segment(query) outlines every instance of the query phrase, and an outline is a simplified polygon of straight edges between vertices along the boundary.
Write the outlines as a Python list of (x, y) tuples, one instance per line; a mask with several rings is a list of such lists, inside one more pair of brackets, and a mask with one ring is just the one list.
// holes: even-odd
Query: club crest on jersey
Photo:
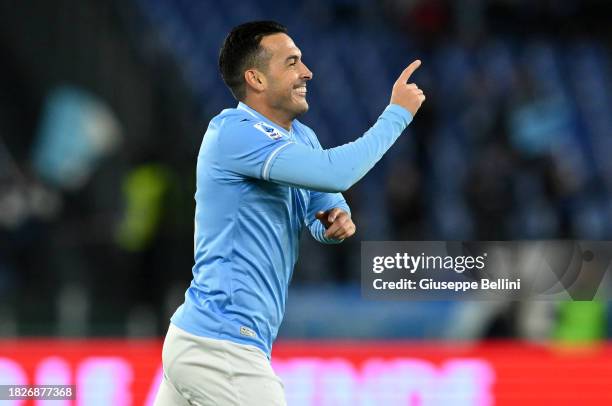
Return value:
[(263, 122), (258, 122), (258, 123), (254, 125), (254, 127), (265, 134), (270, 138), (274, 140), (277, 140), (283, 137), (279, 130)]

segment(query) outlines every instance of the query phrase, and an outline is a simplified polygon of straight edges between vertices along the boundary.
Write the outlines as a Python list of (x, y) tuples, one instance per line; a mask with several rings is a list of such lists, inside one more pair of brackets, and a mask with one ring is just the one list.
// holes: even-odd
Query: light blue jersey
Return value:
[(300, 233), (306, 225), (316, 240), (323, 243), (337, 243), (341, 241), (324, 238), (324, 225), (314, 217), (316, 213), (338, 207), (349, 212), (349, 208), (340, 192), (344, 191), (367, 173), (399, 136), (413, 118), (408, 111), (397, 105), (388, 106), (373, 127), (356, 141), (324, 151), (312, 130), (295, 119), (289, 132), (241, 102), (237, 108), (224, 110), (212, 119), (204, 136), (197, 163), (197, 180), (195, 226), (195, 262), (192, 281), (185, 295), (185, 301), (172, 316), (171, 323), (195, 335), (257, 346), (270, 357), (271, 348), (283, 318), (288, 288), (297, 258)]

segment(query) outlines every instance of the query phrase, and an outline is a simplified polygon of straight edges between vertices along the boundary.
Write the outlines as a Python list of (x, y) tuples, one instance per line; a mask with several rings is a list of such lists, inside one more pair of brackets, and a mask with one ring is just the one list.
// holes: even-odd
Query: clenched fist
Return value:
[(414, 117), (426, 98), (422, 90), (414, 83), (407, 83), (413, 73), (421, 64), (421, 60), (416, 60), (409, 65), (401, 74), (393, 86), (390, 103), (399, 105), (410, 111), (413, 117)]

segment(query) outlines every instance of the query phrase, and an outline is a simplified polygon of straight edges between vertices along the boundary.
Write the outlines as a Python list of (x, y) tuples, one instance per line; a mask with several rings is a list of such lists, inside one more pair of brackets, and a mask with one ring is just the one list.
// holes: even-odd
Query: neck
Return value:
[(273, 108), (263, 103), (258, 103), (253, 100), (247, 98), (241, 102), (259, 113), (274, 123), (280, 126), (286, 130), (290, 131), (293, 120), (293, 118), (288, 117), (286, 113)]

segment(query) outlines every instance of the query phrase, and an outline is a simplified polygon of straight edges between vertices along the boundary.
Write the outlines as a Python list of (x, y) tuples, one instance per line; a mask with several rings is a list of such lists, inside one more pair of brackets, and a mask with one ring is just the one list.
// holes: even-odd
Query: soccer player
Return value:
[(353, 142), (330, 149), (323, 149), (313, 131), (295, 118), (308, 111), (307, 86), (313, 75), (304, 62), (300, 51), (283, 26), (275, 22), (259, 21), (236, 26), (227, 36), (220, 52), (219, 67), (224, 81), (239, 102), (236, 108), (226, 109), (211, 120), (203, 139), (197, 162), (197, 181), (195, 221), (195, 262), (192, 281), (186, 292), (184, 302), (173, 315), (164, 343), (162, 357), (164, 374), (155, 405), (286, 405), (283, 387), (270, 365), (271, 348), (283, 318), (288, 287), (297, 258), (300, 233), (305, 225), (317, 241), (326, 244), (336, 244), (353, 235), (356, 229), (342, 194), (367, 173), (391, 146), (411, 121), (425, 99), (423, 92), (414, 84), (407, 83), (411, 75), (421, 64), (416, 60), (404, 70), (393, 87), (390, 102), (373, 126), (362, 136)]

